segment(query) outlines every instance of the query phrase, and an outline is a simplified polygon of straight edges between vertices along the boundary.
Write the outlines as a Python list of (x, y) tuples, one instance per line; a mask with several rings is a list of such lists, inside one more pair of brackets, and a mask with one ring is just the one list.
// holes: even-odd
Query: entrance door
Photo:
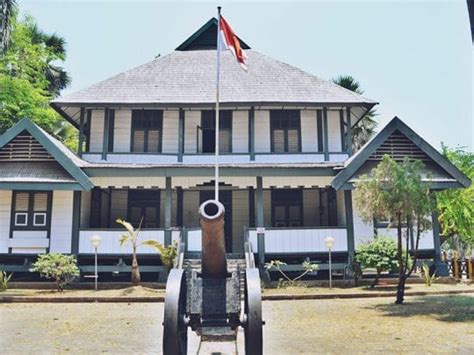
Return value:
[[(224, 205), (225, 210), (225, 214), (224, 218), (225, 218), (224, 230), (225, 236), (226, 252), (228, 253), (232, 252), (232, 191), (224, 191), (220, 190), (219, 193), (220, 202)], [(204, 190), (200, 192), (200, 204), (206, 201), (214, 198), (214, 190)]]

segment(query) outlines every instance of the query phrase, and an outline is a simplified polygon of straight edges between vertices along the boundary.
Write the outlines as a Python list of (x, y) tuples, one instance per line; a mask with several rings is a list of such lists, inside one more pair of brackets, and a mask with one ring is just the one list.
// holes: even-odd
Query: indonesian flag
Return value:
[(221, 45), (222, 42), (226, 49), (230, 50), (240, 65), (244, 70), (248, 70), (245, 62), (247, 57), (240, 45), (240, 41), (239, 40), (226, 20), (220, 15), (220, 25), (219, 46), (219, 50), (224, 49)]

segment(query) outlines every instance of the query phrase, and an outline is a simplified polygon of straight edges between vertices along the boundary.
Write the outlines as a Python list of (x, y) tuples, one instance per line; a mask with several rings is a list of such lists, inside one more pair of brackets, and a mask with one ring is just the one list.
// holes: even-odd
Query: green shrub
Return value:
[(8, 289), (8, 284), (13, 274), (14, 273), (7, 275), (6, 271), (0, 270), (0, 292)]
[(303, 261), (302, 266), (304, 271), (300, 273), (297, 277), (292, 278), (286, 273), (282, 270), (282, 266), (286, 265), (286, 263), (279, 260), (271, 260), (270, 262), (265, 264), (265, 268), (270, 271), (272, 269), (277, 271), (285, 278), (280, 278), (278, 281), (278, 288), (284, 288), (290, 286), (295, 286), (298, 280), (299, 280), (304, 276), (309, 273), (315, 272), (319, 269), (319, 265), (309, 262), (311, 261)]
[(435, 281), (439, 279), (440, 278), (436, 277), (436, 272), (435, 272), (431, 275), (429, 266), (426, 262), (422, 264), (422, 266), (421, 271), (419, 275), (421, 279), (425, 282), (425, 285), (429, 287), (435, 283)]
[(160, 257), (161, 261), (167, 272), (173, 268), (175, 260), (177, 256), (177, 242), (175, 241), (170, 245), (166, 246), (154, 240), (146, 240), (141, 244), (155, 248), (160, 253)]
[(393, 267), (397, 266), (397, 247), (395, 241), (389, 237), (376, 236), (372, 241), (359, 245), (356, 255), (357, 261), (361, 263), (362, 268), (376, 268), (376, 277), (370, 287), (377, 285), (381, 272), (386, 271), (390, 271)]
[(77, 261), (73, 255), (66, 255), (58, 253), (51, 253), (47, 254), (42, 254), (38, 256), (38, 260), (33, 265), (32, 271), (40, 273), (40, 276), (45, 278), (52, 279), (56, 282), (57, 290), (61, 293), (64, 289), (64, 285), (72, 281), (75, 277), (79, 276), (80, 272), (77, 266)]

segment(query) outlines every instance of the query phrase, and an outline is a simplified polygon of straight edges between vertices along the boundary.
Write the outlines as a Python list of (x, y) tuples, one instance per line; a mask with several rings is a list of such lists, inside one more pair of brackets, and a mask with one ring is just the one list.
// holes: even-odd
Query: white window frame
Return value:
[[(38, 226), (46, 226), (47, 222), (47, 213), (45, 212), (38, 212), (33, 214), (33, 226), (37, 227)], [(40, 215), (44, 216), (44, 223), (41, 224), (37, 223), (36, 222), (36, 216), (38, 216)]]
[[(27, 226), (28, 224), (28, 212), (15, 212), (15, 226)], [(25, 223), (18, 223), (18, 219), (16, 218), (21, 215), (25, 216)]]

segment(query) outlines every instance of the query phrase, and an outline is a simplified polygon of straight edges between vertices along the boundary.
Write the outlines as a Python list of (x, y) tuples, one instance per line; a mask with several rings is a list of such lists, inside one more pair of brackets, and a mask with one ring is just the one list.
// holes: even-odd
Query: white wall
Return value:
[(317, 122), (317, 115), (316, 110), (301, 110), (301, 126), (302, 152), (317, 152), (318, 150)]
[(90, 138), (90, 152), (102, 152), (103, 144), (104, 110), (92, 110), (91, 115)]
[(10, 230), (11, 211), (12, 199), (12, 191), (8, 190), (0, 190), (0, 253), (8, 253), (8, 242)]
[(232, 124), (232, 152), (237, 153), (245, 153), (249, 151), (249, 143), (248, 120), (248, 111), (238, 111), (233, 111)]
[(89, 191), (82, 191), (81, 194), (81, 211), (80, 224), (81, 228), (84, 228), (89, 227), (90, 223), (90, 219), (91, 199), (91, 192)]
[(177, 153), (178, 149), (179, 121), (179, 110), (165, 110), (163, 113), (163, 126), (162, 153)]
[(319, 224), (319, 210), (318, 212), (319, 205), (319, 201), (318, 190), (314, 189), (303, 189), (303, 200), (304, 226), (314, 226)]
[(342, 190), (338, 190), (337, 192), (336, 190), (337, 210), (337, 222), (339, 226), (344, 226), (346, 225), (345, 206), (344, 191)]
[(130, 152), (131, 136), (131, 110), (115, 110), (114, 133), (114, 139), (113, 152)]
[(354, 231), (354, 240), (356, 249), (359, 244), (372, 240), (373, 236), (374, 236), (373, 223), (365, 223), (362, 219), (356, 205), (354, 199), (354, 195), (352, 199), (354, 224), (353, 223)]
[(328, 111), (328, 148), (330, 152), (339, 152), (342, 150), (341, 141), (341, 137), (340, 116), (339, 111)]
[(50, 252), (67, 253), (71, 252), (72, 221), (73, 217), (73, 191), (53, 191), (52, 212), (50, 242)]
[(201, 124), (201, 111), (185, 111), (185, 128), (184, 151), (186, 153), (197, 153), (197, 143), (196, 139), (197, 131), (197, 126)]
[(47, 231), (13, 231), (12, 235), (12, 239), (9, 240), (8, 246), (12, 249), (12, 253), (31, 254), (36, 254), (45, 253), (47, 249), (50, 245), (50, 239), (47, 238)]
[(267, 110), (255, 110), (255, 152), (271, 152), (270, 135), (270, 112)]
[(249, 223), (249, 192), (246, 190), (234, 190), (232, 193), (232, 222), (233, 226), (232, 231), (232, 248), (233, 252), (243, 252), (244, 236), (244, 226), (248, 227)]

